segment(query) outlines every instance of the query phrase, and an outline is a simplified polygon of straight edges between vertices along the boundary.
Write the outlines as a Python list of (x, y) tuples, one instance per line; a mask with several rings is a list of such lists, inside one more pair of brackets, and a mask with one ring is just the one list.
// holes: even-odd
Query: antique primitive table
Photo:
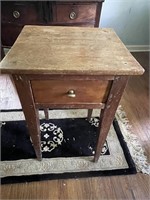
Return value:
[(140, 75), (144, 73), (144, 69), (140, 65), (129, 52), (112, 29), (68, 27), (28, 26), (25, 26), (12, 48), (1, 63), (1, 73), (12, 75), (22, 106), (37, 158), (39, 160), (43, 159), (40, 146), (40, 129), (38, 113), (39, 108), (63, 109), (66, 108), (80, 108), (89, 109), (88, 116), (90, 117), (93, 108), (97, 108), (101, 109), (99, 128), (99, 135), (97, 143), (96, 152), (94, 156), (94, 161), (97, 161), (100, 155), (102, 147), (105, 141), (116, 111), (118, 105), (128, 80), (129, 76), (136, 75)]

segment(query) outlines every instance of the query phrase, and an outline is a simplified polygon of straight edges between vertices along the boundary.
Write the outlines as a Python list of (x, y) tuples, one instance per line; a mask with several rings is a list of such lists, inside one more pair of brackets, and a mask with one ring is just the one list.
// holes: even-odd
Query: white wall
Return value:
[(149, 40), (150, 34), (149, 36), (150, 22), (149, 18), (150, 6), (150, 0), (106, 0), (103, 4), (100, 23), (100, 27), (108, 27), (112, 28), (116, 31), (120, 38), (125, 44), (126, 45), (147, 45), (147, 47), (150, 43)]

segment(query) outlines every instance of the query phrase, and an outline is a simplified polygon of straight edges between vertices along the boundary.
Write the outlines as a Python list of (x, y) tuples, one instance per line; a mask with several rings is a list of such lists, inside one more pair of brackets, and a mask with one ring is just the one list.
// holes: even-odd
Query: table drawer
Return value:
[(110, 86), (110, 82), (106, 81), (94, 80), (85, 80), (87, 81), (79, 80), (31, 80), (31, 85), (33, 92), (35, 103), (44, 104), (44, 103), (51, 104), (83, 104), (90, 103), (92, 104), (97, 103), (95, 104), (103, 103), (105, 102), (107, 97), (109, 88)]
[(65, 4), (58, 3), (57, 5), (56, 3), (55, 11), (54, 22), (63, 23), (93, 23), (95, 22), (97, 6), (97, 3), (83, 4), (80, 3), (76, 4), (71, 3)]

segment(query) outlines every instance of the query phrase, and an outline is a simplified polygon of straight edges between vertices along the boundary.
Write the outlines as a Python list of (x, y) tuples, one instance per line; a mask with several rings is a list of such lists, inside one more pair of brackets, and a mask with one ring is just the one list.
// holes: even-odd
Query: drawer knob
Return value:
[(75, 12), (73, 12), (75, 11), (71, 12), (69, 16), (71, 20), (75, 19), (77, 16)]
[(67, 94), (69, 96), (67, 97), (72, 97), (72, 98), (76, 97), (75, 91), (71, 89), (70, 89)]
[(18, 11), (14, 11), (13, 14), (14, 18), (16, 18), (16, 19), (20, 17), (20, 13)]

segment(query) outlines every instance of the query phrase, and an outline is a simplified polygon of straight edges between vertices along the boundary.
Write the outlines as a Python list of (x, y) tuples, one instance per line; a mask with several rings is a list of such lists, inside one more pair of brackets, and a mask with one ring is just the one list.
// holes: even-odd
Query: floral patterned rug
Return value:
[(2, 183), (9, 183), (24, 182), (44, 180), (64, 178), (73, 178), (88, 177), (132, 174), (136, 173), (135, 165), (123, 137), (122, 130), (120, 130), (117, 120), (115, 119), (112, 125), (105, 143), (102, 150), (101, 155), (97, 163), (92, 162), (95, 151), (97, 138), (98, 136), (98, 130), (99, 118), (94, 116), (89, 122), (86, 117), (87, 111), (83, 110), (69, 110), (53, 111), (53, 110), (49, 112), (51, 119), (49, 120), (45, 120), (43, 111), (40, 111), (41, 148), (43, 157), (42, 161), (37, 161), (35, 155), (31, 140), (30, 139), (22, 111), (16, 111), (2, 112), (1, 135), (2, 139), (1, 148), (2, 152), (1, 156), (2, 160), (1, 165), (1, 171)]

